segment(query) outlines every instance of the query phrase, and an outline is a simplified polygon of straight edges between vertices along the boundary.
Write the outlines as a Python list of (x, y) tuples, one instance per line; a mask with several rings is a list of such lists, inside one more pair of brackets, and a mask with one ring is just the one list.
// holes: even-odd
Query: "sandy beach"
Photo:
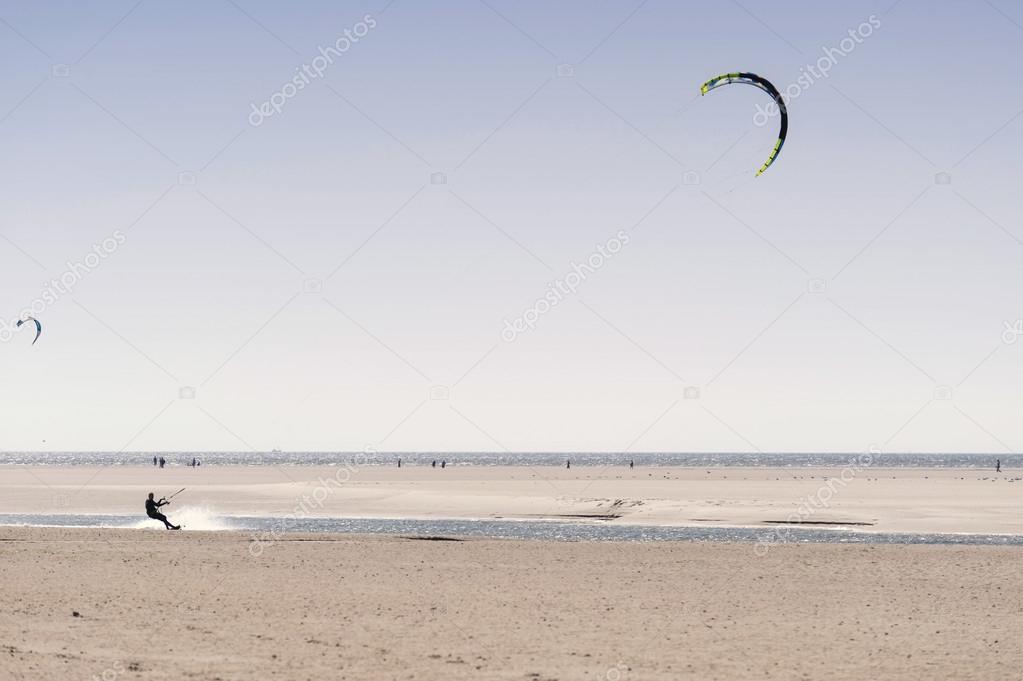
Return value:
[(553, 467), (450, 466), (443, 470), (427, 466), (385, 467), (234, 466), (197, 468), (0, 466), (0, 513), (142, 515), (142, 503), (149, 490), (160, 496), (188, 487), (167, 511), (170, 516), (186, 507), (202, 508), (208, 515), (373, 518), (548, 519), (642, 525), (699, 526), (757, 526), (797, 521), (818, 526), (842, 526), (858, 531), (894, 532), (1023, 534), (1023, 483), (1018, 472), (970, 469), (870, 468), (823, 469), (805, 468), (703, 468)]
[(253, 557), (244, 534), (0, 527), (0, 677), (22, 681), (59, 678), (104, 679), (406, 679), (421, 678), (625, 681), (647, 679), (827, 678), (836, 679), (1017, 679), (1023, 658), (1018, 642), (1023, 629), (1023, 549), (995, 547), (784, 545), (757, 556), (751, 544), (498, 541), (430, 541), (393, 537), (290, 535)]
[(0, 677), (21, 680), (64, 678), (105, 679), (410, 679), (421, 678), (627, 681), (649, 679), (821, 678), (952, 679), (1015, 678), (1023, 662), (1017, 642), (1023, 630), (1023, 547), (928, 545), (771, 544), (704, 542), (556, 542), (435, 537), (278, 533), (264, 537), (254, 552), (250, 532), (164, 531), (141, 515), (142, 500), (150, 489), (161, 496), (185, 487), (167, 515), (456, 519), (497, 518), (608, 524), (711, 527), (812, 525), (854, 532), (1022, 533), (1021, 483), (1015, 474), (967, 469), (684, 468), (454, 466), (442, 470), (424, 466), (386, 467), (229, 466), (198, 468), (8, 466), (0, 468), (0, 513), (138, 515), (135, 529), (0, 527)]

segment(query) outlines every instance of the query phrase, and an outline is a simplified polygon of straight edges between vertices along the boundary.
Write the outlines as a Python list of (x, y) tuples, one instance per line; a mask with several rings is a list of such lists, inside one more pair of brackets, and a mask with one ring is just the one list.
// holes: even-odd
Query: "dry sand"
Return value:
[(549, 518), (596, 521), (605, 516), (617, 524), (720, 526), (756, 526), (796, 518), (819, 524), (838, 524), (864, 531), (903, 532), (955, 532), (1023, 534), (1023, 481), (1016, 472), (945, 469), (676, 468), (576, 467), (570, 470), (552, 467), (390, 467), (370, 466), (347, 469), (324, 467), (223, 467), (154, 469), (150, 467), (71, 468), (0, 466), (0, 513), (88, 513), (141, 514), (145, 494), (152, 489), (158, 497), (188, 487), (167, 511), (171, 518), (184, 506), (203, 507), (209, 515), (312, 516), (393, 518)]
[(1018, 679), (1023, 668), (1023, 602), (1022, 549), (1009, 547), (781, 545), (758, 557), (752, 544), (680, 543), (558, 543), (535, 541), (428, 541), (398, 538), (318, 535), (289, 536), (253, 558), (245, 534), (78, 529), (0, 528), (0, 679), (62, 679), (151, 680), (160, 679), (478, 679), (632, 681), (651, 679)]

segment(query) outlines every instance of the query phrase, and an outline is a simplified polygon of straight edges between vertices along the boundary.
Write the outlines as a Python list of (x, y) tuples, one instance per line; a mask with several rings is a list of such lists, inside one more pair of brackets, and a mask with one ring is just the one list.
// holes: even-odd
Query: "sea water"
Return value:
[[(274, 542), (294, 532), (356, 534), (382, 534), (435, 539), (480, 538), (503, 539), (537, 539), (561, 541), (709, 541), (754, 543), (761, 547), (784, 543), (845, 543), (995, 545), (1023, 545), (1022, 535), (894, 533), (861, 532), (854, 529), (829, 529), (786, 527), (759, 528), (642, 526), (576, 522), (440, 519), (296, 518), (288, 517), (216, 516), (207, 509), (184, 506), (175, 512), (174, 521), (180, 523), (186, 531), (238, 531), (254, 542)], [(0, 514), (0, 526), (103, 528), (166, 531), (158, 521), (139, 520), (137, 516), (105, 515), (83, 515)]]
[(893, 453), (635, 453), (612, 452), (604, 453), (584, 452), (572, 453), (432, 452), (428, 453), (388, 452), (274, 452), (172, 452), (168, 453), (108, 452), (0, 452), (0, 464), (44, 466), (129, 466), (152, 465), (153, 455), (164, 457), (170, 465), (188, 465), (195, 457), (205, 466), (338, 466), (347, 464), (393, 466), (399, 458), (407, 465), (429, 465), (433, 460), (455, 466), (564, 466), (567, 459), (574, 466), (622, 466), (634, 461), (637, 466), (722, 467), (842, 467), (861, 463), (867, 456), (872, 467), (945, 468), (993, 468), (997, 458), (1005, 468), (1023, 468), (1023, 454), (961, 453), (937, 454)]

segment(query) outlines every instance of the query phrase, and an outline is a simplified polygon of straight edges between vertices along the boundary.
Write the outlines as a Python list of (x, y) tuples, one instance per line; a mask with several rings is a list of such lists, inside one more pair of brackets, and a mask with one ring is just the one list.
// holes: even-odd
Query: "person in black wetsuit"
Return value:
[(170, 502), (162, 498), (158, 501), (154, 501), (154, 494), (150, 492), (145, 504), (147, 516), (153, 519), (163, 522), (167, 530), (179, 530), (181, 526), (176, 526), (170, 523), (166, 516), (158, 511), (159, 507), (169, 504)]

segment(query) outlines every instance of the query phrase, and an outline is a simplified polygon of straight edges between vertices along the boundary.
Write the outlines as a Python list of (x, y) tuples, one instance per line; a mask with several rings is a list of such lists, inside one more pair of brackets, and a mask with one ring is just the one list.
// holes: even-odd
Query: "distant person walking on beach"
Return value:
[(165, 458), (161, 456), (160, 458), (159, 456), (159, 468), (161, 468), (161, 469), (165, 467), (166, 462)]
[(397, 461), (397, 467), (400, 468), (401, 468), (402, 464), (402, 461), (400, 457)]
[(566, 469), (570, 469), (571, 467), (571, 465), (570, 460), (566, 460)]
[(181, 526), (176, 526), (170, 523), (166, 516), (158, 511), (159, 508), (171, 503), (164, 498), (158, 501), (154, 501), (154, 493), (150, 492), (145, 504), (147, 516), (153, 519), (163, 522), (167, 530), (179, 530)]
[(1001, 466), (1000, 459), (996, 459), (996, 472), (1000, 473), (1001, 471)]
[(153, 459), (153, 463), (154, 467), (158, 465), (158, 461), (156, 456), (154, 456)]
[(635, 468), (634, 467), (634, 460), (630, 460), (629, 467), (631, 469)]
[(444, 469), (446, 466), (446, 460), (442, 460), (441, 464), (441, 468)]

